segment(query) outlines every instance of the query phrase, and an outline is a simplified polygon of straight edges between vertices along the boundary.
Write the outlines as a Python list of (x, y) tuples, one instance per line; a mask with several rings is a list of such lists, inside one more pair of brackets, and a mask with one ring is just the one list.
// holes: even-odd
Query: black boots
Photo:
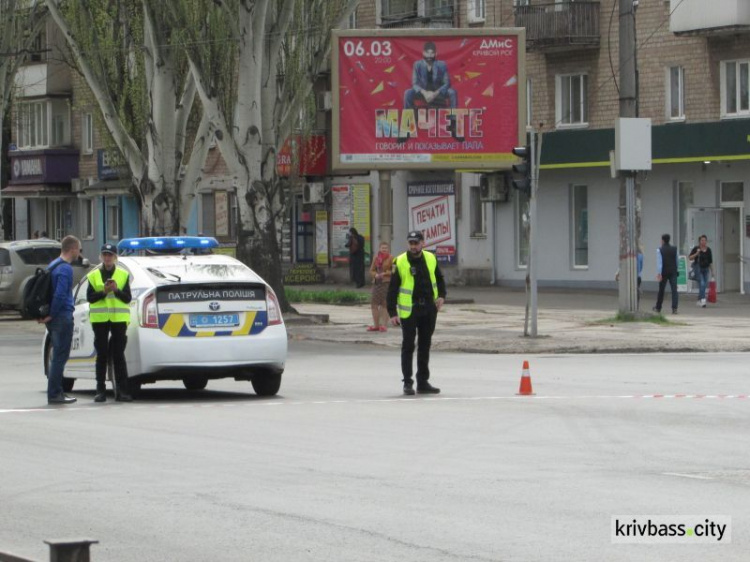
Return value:
[(417, 393), (422, 394), (440, 394), (440, 389), (431, 385), (429, 382), (425, 381), (421, 383), (418, 383), (417, 388)]
[(101, 403), (106, 401), (106, 388), (104, 384), (97, 383), (96, 393), (94, 398), (94, 402)]

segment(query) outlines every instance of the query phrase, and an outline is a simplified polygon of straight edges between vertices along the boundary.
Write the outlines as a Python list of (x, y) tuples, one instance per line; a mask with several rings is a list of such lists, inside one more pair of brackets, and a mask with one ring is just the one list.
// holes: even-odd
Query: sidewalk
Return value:
[[(523, 291), (496, 287), (448, 287), (448, 302), (438, 318), (432, 350), (492, 353), (616, 353), (710, 351), (750, 351), (750, 295), (720, 294), (716, 303), (704, 309), (695, 306), (695, 294), (680, 294), (679, 315), (665, 314), (670, 325), (660, 325), (647, 322), (622, 323), (604, 322), (615, 316), (618, 308), (618, 297), (615, 291), (540, 289), (538, 297), (538, 338), (523, 337), (526, 295)], [(397, 348), (401, 341), (400, 328), (389, 327), (388, 333), (367, 332), (366, 327), (372, 323), (369, 305), (294, 304), (300, 315), (328, 315), (328, 323), (311, 323), (293, 315), (287, 315), (289, 336), (294, 339), (350, 343), (367, 343)], [(341, 284), (300, 287), (312, 290), (353, 290), (368, 294), (370, 289), (355, 289)], [(641, 309), (650, 310), (656, 299), (656, 293), (644, 293)], [(669, 311), (670, 296), (667, 294), (665, 311)]]

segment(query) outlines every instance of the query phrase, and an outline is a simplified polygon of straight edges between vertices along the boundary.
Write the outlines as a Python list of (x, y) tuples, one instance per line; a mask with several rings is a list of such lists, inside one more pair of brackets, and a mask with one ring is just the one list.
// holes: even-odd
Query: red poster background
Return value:
[[(516, 35), (421, 36), (338, 37), (339, 85), (339, 157), (341, 163), (411, 163), (454, 162), (459, 163), (503, 161), (507, 164), (513, 160), (511, 151), (519, 142), (518, 108), (519, 98), (518, 40)], [(451, 87), (457, 94), (457, 108), (474, 111), (479, 116), (472, 133), (468, 114), (457, 117), (464, 121), (463, 135), (454, 134), (439, 125), (435, 128), (417, 126), (414, 134), (406, 138), (402, 128), (381, 128), (378, 138), (378, 110), (398, 110), (398, 123), (403, 125), (404, 93), (412, 87), (413, 63), (423, 59), (423, 47), (428, 40), (436, 44), (436, 60), (446, 62)], [(447, 123), (438, 112), (449, 113), (450, 107), (443, 110), (433, 109), (438, 123)], [(415, 103), (415, 118), (419, 112), (420, 102)]]

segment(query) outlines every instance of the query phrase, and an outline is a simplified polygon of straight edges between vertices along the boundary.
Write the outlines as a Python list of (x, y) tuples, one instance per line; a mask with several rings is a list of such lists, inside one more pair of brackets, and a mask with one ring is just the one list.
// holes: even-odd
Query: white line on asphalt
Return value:
[[(586, 395), (574, 396), (558, 395), (550, 396), (528, 395), (456, 397), (443, 396), (439, 397), (404, 397), (361, 399), (342, 400), (288, 401), (259, 402), (254, 400), (228, 403), (212, 403), (148, 404), (142, 403), (122, 408), (148, 409), (199, 408), (225, 407), (229, 408), (237, 406), (260, 407), (318, 405), (349, 404), (398, 403), (451, 402), (506, 400), (511, 401), (586, 400), (611, 400), (626, 399), (663, 401), (672, 399), (677, 400), (697, 400), (714, 399), (718, 402), (727, 400), (744, 401), (750, 402), (747, 394), (721, 395), (681, 394), (653, 394), (651, 395)], [(72, 406), (44, 408), (22, 408), (0, 409), (0, 414), (73, 411), (104, 411), (105, 408), (86, 405), (76, 407)]]
[(705, 476), (681, 473), (665, 472), (663, 475), (679, 477), (692, 479), (705, 480), (713, 480), (713, 478)]

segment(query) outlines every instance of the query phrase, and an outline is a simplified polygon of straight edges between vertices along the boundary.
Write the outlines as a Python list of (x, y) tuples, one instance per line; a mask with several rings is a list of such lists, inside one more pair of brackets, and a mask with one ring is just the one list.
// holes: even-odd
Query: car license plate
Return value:
[(190, 328), (206, 328), (229, 327), (235, 327), (239, 326), (239, 314), (191, 314), (189, 320)]

